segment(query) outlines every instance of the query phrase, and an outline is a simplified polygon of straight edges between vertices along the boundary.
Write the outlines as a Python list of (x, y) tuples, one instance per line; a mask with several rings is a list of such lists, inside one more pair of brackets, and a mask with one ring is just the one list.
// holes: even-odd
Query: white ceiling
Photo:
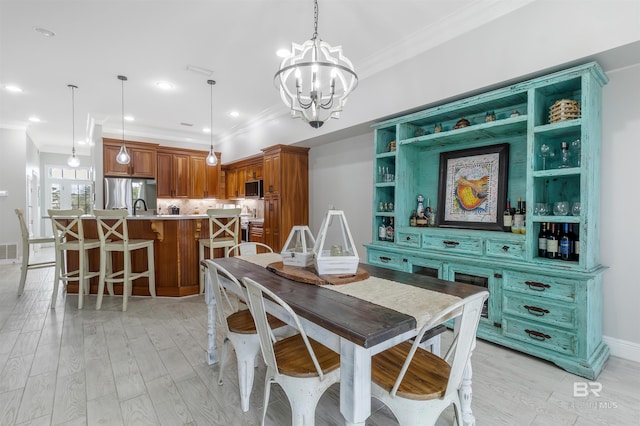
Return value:
[[(137, 140), (166, 140), (178, 145), (208, 147), (210, 137), (201, 130), (210, 124), (210, 87), (205, 81), (211, 77), (218, 82), (214, 89), (214, 137), (217, 141), (269, 116), (288, 114), (273, 83), (273, 76), (279, 65), (275, 50), (308, 40), (313, 33), (313, 2), (309, 0), (132, 0), (124, 1), (90, 0), (0, 0), (0, 88), (12, 84), (23, 87), (22, 94), (0, 90), (0, 128), (25, 128), (38, 147), (45, 152), (69, 152), (71, 147), (71, 93), (68, 84), (77, 84), (75, 124), (76, 141), (86, 137), (92, 121), (103, 125), (104, 136), (122, 137), (121, 84), (116, 75), (125, 75), (125, 114), (135, 116), (135, 122), (125, 124), (125, 138)], [(318, 32), (322, 39), (332, 45), (342, 45), (346, 56), (353, 62), (361, 81), (388, 67), (527, 4), (528, 0), (320, 0)], [(162, 91), (155, 87), (156, 81), (170, 81), (175, 87), (170, 91)], [(36, 26), (54, 31), (55, 37), (44, 37), (35, 31)], [(211, 76), (187, 70), (189, 65), (214, 71)], [(80, 154), (88, 154), (89, 147), (76, 145)], [(41, 123), (29, 123), (28, 118), (34, 115), (41, 119)], [(290, 120), (290, 126), (306, 126), (299, 120)], [(239, 110), (239, 118), (229, 117), (230, 110)], [(349, 114), (348, 104), (342, 115)]]

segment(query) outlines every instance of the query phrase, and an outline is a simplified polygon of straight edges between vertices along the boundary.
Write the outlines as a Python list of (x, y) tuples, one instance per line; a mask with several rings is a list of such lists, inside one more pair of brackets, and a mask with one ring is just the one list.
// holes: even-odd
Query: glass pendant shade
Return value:
[(123, 144), (120, 149), (116, 157), (116, 161), (120, 164), (124, 165), (129, 164), (130, 160), (130, 156), (127, 151), (125, 145)]
[(292, 118), (300, 118), (315, 128), (321, 127), (325, 121), (331, 118), (338, 118), (346, 102), (349, 95), (357, 86), (358, 79), (350, 60), (344, 56), (341, 46), (333, 47), (320, 39), (317, 33), (318, 7), (317, 0), (314, 3), (314, 33), (311, 39), (301, 44), (292, 43), (291, 53), (282, 60), (280, 67), (274, 78), (274, 82), (279, 89), (282, 100), (289, 107)]
[(214, 152), (213, 149), (212, 145), (211, 148), (207, 157), (206, 156), (206, 161), (207, 165), (212, 166), (216, 166), (218, 163), (217, 157)]
[(80, 165), (80, 161), (76, 155), (75, 154), (75, 149), (72, 150), (72, 155), (68, 157), (67, 164), (71, 167), (77, 167)]

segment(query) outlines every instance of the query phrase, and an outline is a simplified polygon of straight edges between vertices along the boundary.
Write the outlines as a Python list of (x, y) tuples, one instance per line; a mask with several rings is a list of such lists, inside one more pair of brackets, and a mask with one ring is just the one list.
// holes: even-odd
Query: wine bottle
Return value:
[(551, 227), (549, 232), (547, 234), (547, 240), (546, 251), (547, 249), (546, 257), (552, 259), (557, 259), (559, 255), (558, 252), (558, 238), (557, 231), (555, 223), (551, 223)]
[(512, 229), (511, 229), (513, 233), (524, 233), (524, 215), (522, 209), (522, 201), (520, 197), (518, 198), (517, 207), (514, 216), (513, 215)]
[(569, 232), (569, 224), (564, 222), (562, 229), (559, 240), (559, 255), (561, 260), (567, 261), (572, 260), (572, 251), (571, 249), (573, 241), (572, 242), (571, 236)]
[(409, 225), (412, 227), (418, 226), (417, 225), (417, 215), (416, 210), (412, 210), (409, 221)]
[(392, 216), (390, 219), (389, 217), (389, 224), (386, 228), (386, 240), (389, 241), (393, 242), (394, 240), (394, 220)]
[(384, 241), (386, 240), (386, 227), (385, 218), (382, 218), (381, 224), (380, 225), (378, 229), (378, 236), (379, 240)]
[(541, 257), (546, 257), (547, 253), (547, 236), (548, 238), (547, 232), (548, 234), (547, 228), (548, 224), (544, 222), (542, 224), (541, 222), (541, 227), (538, 238), (538, 256)]
[(417, 198), (417, 212), (416, 225), (419, 227), (424, 227), (428, 226), (427, 218), (425, 213), (424, 202), (424, 198), (421, 194)]
[(572, 166), (571, 163), (571, 155), (569, 151), (569, 147), (567, 142), (561, 142), (561, 152), (560, 163), (558, 167), (559, 168), (568, 168)]
[(572, 223), (569, 226), (569, 232), (573, 240), (572, 260), (577, 261), (579, 261), (580, 251), (580, 244), (579, 237), (578, 233), (574, 231), (574, 227)]
[(503, 223), (504, 231), (507, 232), (511, 232), (512, 222), (513, 217), (511, 214), (511, 209), (510, 200), (511, 199), (507, 198), (506, 207), (503, 214)]

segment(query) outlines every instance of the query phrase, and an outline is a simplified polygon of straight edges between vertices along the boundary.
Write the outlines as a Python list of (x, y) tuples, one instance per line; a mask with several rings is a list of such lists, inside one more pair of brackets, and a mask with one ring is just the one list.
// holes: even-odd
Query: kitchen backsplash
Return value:
[(227, 200), (217, 199), (213, 200), (201, 199), (162, 199), (157, 201), (158, 214), (168, 214), (168, 206), (175, 206), (179, 208), (181, 215), (206, 214), (206, 210), (210, 208), (229, 208), (233, 206), (242, 208), (242, 213), (248, 214), (252, 217), (260, 218), (264, 218), (264, 201), (252, 199), (240, 200)]

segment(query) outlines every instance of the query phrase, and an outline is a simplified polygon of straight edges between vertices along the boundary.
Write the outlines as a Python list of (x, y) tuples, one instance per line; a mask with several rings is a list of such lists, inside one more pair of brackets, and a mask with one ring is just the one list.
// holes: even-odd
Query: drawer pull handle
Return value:
[(406, 236), (406, 241), (410, 241), (411, 240), (411, 236)]
[(502, 248), (503, 251), (506, 252), (510, 249), (510, 247), (506, 245), (505, 244)]
[(525, 329), (524, 331), (528, 334), (530, 338), (541, 341), (544, 341), (548, 339), (551, 339), (551, 336), (534, 330)]
[(460, 244), (459, 242), (455, 241), (444, 240), (443, 243), (446, 247), (454, 247)]
[(544, 291), (549, 288), (550, 288), (550, 285), (542, 283), (531, 281), (526, 281), (525, 284), (528, 285), (531, 290), (538, 291)]
[(384, 256), (380, 256), (379, 258), (381, 262), (386, 263), (390, 262), (392, 259), (388, 257)]
[(550, 311), (546, 309), (541, 308), (534, 306), (525, 305), (524, 308), (531, 314), (536, 316), (540, 316), (540, 317), (550, 313)]

